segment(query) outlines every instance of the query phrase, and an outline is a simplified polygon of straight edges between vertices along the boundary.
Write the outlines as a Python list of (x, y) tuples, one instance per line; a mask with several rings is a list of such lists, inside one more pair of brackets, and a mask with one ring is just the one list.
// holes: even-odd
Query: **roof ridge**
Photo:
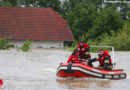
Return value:
[(0, 8), (31, 8), (36, 9), (40, 9), (45, 8), (43, 9), (48, 9), (50, 7), (25, 7), (13, 6), (0, 6)]

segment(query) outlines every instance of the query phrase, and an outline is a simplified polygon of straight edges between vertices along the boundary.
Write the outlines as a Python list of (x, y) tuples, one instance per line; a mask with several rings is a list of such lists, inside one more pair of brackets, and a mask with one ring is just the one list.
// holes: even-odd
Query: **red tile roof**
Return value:
[(12, 39), (21, 40), (27, 40), (25, 39), (34, 40), (57, 40), (70, 41), (74, 40), (73, 34), (72, 33), (66, 21), (53, 10), (50, 8), (32, 8), (14, 7), (0, 7), (0, 38), (5, 37), (11, 37)]

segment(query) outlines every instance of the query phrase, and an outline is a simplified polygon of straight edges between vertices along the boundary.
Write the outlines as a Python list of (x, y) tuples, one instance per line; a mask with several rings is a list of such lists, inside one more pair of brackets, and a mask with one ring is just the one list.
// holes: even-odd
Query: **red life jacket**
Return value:
[[(85, 56), (86, 48), (90, 47), (89, 46), (86, 42), (85, 44), (81, 49), (79, 44), (78, 43), (78, 47), (79, 55), (80, 57), (84, 57)], [(89, 56), (90, 58), (90, 54), (89, 52)]]
[[(104, 51), (104, 55), (98, 58), (100, 65), (101, 66), (103, 67), (105, 63), (106, 62), (104, 62), (106, 57), (109, 56), (110, 56), (108, 51)], [(108, 66), (109, 65), (112, 65), (112, 61), (110, 57), (109, 62)]]
[(75, 63), (80, 63), (80, 61), (76, 55), (71, 55), (68, 60), (67, 63), (70, 63), (72, 61)]

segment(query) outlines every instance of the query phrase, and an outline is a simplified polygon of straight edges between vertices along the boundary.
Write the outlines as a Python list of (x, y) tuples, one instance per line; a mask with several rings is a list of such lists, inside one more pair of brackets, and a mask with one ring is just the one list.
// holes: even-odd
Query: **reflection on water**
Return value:
[(73, 89), (88, 89), (95, 88), (96, 90), (96, 87), (100, 88), (98, 87), (105, 88), (110, 88), (111, 86), (111, 80), (104, 80), (98, 79), (94, 79), (90, 78), (92, 79), (82, 78), (78, 79), (70, 78), (65, 79), (61, 78), (59, 78), (55, 80), (58, 82), (58, 83), (62, 88), (66, 88), (70, 90)]

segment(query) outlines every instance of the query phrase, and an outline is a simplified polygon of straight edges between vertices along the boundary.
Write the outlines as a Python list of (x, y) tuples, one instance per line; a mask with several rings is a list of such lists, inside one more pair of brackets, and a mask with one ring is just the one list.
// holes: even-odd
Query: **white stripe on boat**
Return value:
[(114, 75), (114, 78), (119, 78), (119, 75)]
[(102, 72), (100, 70), (92, 69), (92, 71), (100, 73)]
[[(81, 71), (90, 75), (99, 76), (97, 77), (102, 77), (102, 74), (95, 73), (87, 70), (85, 70), (79, 67), (72, 67), (71, 70), (77, 70)], [(56, 71), (59, 72), (59, 70), (63, 69), (67, 70), (67, 67), (61, 67)]]
[(97, 73), (96, 73), (86, 70), (83, 69), (78, 67), (72, 67), (72, 70), (77, 70), (81, 71), (90, 75), (99, 76), (97, 77), (102, 77), (102, 75)]
[(105, 78), (112, 78), (112, 76), (110, 75), (105, 75)]
[[(83, 69), (79, 67), (71, 67), (71, 70), (75, 70), (80, 71), (87, 74), (94, 76), (101, 77), (102, 79), (102, 73), (98, 70), (94, 70), (94, 69), (92, 70), (96, 72), (92, 72), (88, 70)], [(67, 66), (65, 67), (59, 67), (59, 70), (58, 68), (57, 73), (62, 69), (65, 70), (67, 70)], [(112, 78), (112, 75), (107, 75), (106, 73), (105, 78)], [(119, 78), (119, 75), (114, 75), (113, 78)], [(120, 75), (121, 78), (125, 77), (125, 75)], [(113, 74), (113, 72), (109, 72), (109, 74)], [(99, 73), (94, 73), (97, 72)]]
[(66, 69), (67, 71), (67, 67), (59, 67), (57, 71), (57, 73), (62, 69)]

